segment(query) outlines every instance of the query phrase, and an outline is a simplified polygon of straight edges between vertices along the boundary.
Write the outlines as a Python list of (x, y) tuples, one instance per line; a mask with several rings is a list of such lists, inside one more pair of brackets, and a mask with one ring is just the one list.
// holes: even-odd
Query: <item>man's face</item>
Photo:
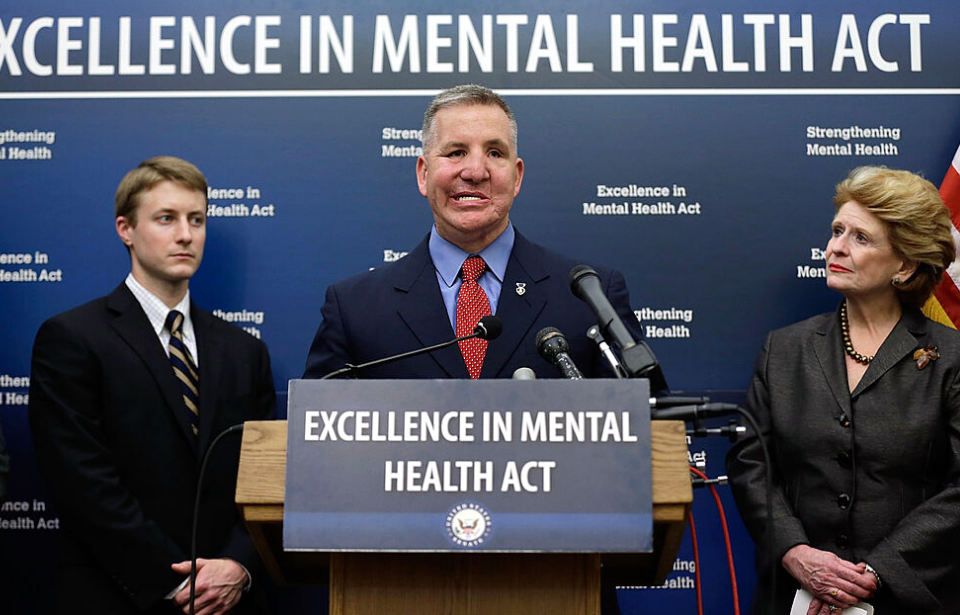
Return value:
[(429, 151), (425, 151), (416, 164), (419, 190), (429, 201), (440, 236), (470, 253), (479, 252), (500, 235), (508, 224), (508, 216), (513, 200), (520, 190), (523, 174), (523, 163), (512, 146), (509, 121), (503, 110), (494, 105), (468, 104), (441, 109), (436, 115), (434, 122), (434, 138)]
[(116, 218), (117, 232), (130, 251), (134, 277), (149, 290), (159, 295), (170, 289), (184, 288), (199, 266), (203, 253), (206, 230), (206, 203), (204, 194), (172, 181), (164, 181), (140, 194), (135, 226), (124, 216)]

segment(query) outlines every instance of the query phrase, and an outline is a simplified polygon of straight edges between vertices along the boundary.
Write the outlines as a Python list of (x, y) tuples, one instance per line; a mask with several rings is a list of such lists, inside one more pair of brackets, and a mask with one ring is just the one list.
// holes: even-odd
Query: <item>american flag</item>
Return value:
[[(960, 327), (960, 256), (944, 272), (943, 279), (932, 296), (928, 300), (922, 310), (929, 318), (955, 328)], [(958, 148), (941, 184), (940, 194), (950, 213), (953, 224), (952, 234), (960, 255), (960, 195), (960, 148)]]

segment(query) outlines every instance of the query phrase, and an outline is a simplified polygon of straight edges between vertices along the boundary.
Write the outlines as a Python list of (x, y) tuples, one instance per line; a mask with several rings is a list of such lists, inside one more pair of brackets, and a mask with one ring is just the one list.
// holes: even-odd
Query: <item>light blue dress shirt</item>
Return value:
[[(452, 332), (456, 332), (456, 310), (457, 298), (462, 281), (460, 273), (464, 261), (473, 254), (468, 253), (441, 237), (434, 224), (429, 239), (429, 252), (435, 268), (438, 282), (450, 323)], [(496, 314), (506, 268), (514, 245), (515, 231), (511, 222), (501, 235), (479, 253), (486, 263), (487, 269), (477, 281), (488, 297), (492, 314)]]

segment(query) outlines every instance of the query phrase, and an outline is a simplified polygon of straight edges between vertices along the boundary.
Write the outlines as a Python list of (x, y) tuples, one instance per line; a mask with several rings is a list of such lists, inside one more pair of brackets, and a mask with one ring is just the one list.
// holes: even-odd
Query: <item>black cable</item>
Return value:
[[(654, 408), (650, 410), (652, 419), (677, 419), (695, 423), (702, 419), (712, 415), (718, 415), (735, 412), (744, 417), (750, 425), (756, 435), (762, 449), (765, 465), (766, 527), (765, 533), (770, 551), (768, 555), (771, 561), (771, 578), (770, 583), (771, 597), (776, 595), (776, 580), (778, 569), (772, 543), (769, 539), (774, 529), (773, 518), (773, 468), (768, 448), (763, 436), (755, 419), (751, 413), (743, 407), (730, 404), (710, 403), (697, 403), (697, 405), (673, 407), (659, 410)], [(707, 398), (695, 398), (699, 402)], [(685, 398), (678, 398), (685, 402)], [(774, 611), (771, 605), (771, 613)]]
[(766, 520), (766, 532), (771, 570), (770, 585), (770, 593), (772, 602), (770, 613), (774, 612), (773, 607), (773, 601), (775, 600), (778, 568), (773, 548), (772, 533), (774, 531), (773, 516), (773, 467), (766, 443), (755, 419), (750, 412), (743, 408), (738, 406), (736, 411), (749, 422), (760, 443), (765, 462)]
[(195, 590), (197, 567), (197, 546), (198, 524), (202, 491), (203, 480), (208, 462), (212, 452), (216, 446), (226, 435), (243, 430), (244, 424), (238, 424), (228, 428), (216, 436), (208, 448), (204, 455), (198, 479), (193, 517), (193, 525), (191, 535), (191, 562), (189, 608), (189, 615), (195, 615)]

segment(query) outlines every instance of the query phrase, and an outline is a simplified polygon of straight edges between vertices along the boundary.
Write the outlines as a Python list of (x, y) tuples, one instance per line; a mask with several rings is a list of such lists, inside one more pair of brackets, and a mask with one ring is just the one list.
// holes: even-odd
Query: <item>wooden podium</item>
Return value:
[(651, 432), (654, 553), (627, 554), (473, 553), (319, 553), (285, 552), (282, 547), (287, 433), (287, 421), (249, 421), (244, 426), (236, 498), (251, 536), (271, 575), (283, 584), (330, 585), (330, 615), (485, 614), (505, 615), (539, 613), (554, 615), (600, 615), (600, 583), (615, 585), (660, 584), (672, 569), (692, 501), (684, 423), (677, 421), (652, 421)]

